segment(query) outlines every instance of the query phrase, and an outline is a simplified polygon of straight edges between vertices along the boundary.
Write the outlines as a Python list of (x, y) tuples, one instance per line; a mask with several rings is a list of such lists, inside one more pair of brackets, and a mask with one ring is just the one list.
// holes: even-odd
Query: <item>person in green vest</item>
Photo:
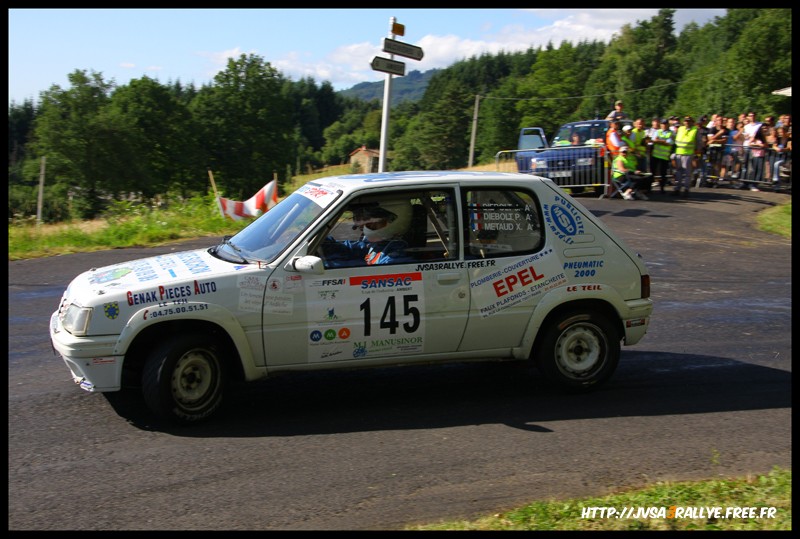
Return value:
[(664, 194), (673, 146), (675, 142), (674, 137), (675, 133), (669, 128), (669, 124), (667, 118), (661, 118), (659, 122), (659, 127), (654, 133), (651, 139), (653, 145), (652, 150), (651, 171), (655, 177), (659, 178), (660, 193)]
[(648, 201), (648, 197), (643, 192), (650, 181), (651, 176), (643, 176), (641, 171), (637, 169), (637, 160), (628, 146), (624, 145), (619, 149), (619, 155), (614, 159), (612, 167), (612, 177), (617, 185), (623, 199), (628, 200), (633, 200), (637, 198)]
[(646, 131), (644, 128), (644, 122), (642, 118), (636, 118), (634, 121), (633, 128), (631, 134), (634, 145), (633, 149), (638, 161), (637, 168), (643, 171), (648, 171), (647, 156), (647, 147), (648, 139)]
[(683, 120), (683, 125), (677, 129), (675, 138), (676, 148), (675, 154), (676, 163), (675, 178), (676, 182), (673, 196), (679, 196), (688, 197), (690, 185), (692, 180), (695, 161), (701, 154), (701, 147), (697, 128), (691, 116), (685, 116)]

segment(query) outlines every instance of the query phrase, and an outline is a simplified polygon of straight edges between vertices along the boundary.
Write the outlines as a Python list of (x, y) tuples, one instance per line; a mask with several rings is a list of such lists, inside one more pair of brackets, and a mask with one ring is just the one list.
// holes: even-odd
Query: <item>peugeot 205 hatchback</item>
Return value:
[(256, 381), (277, 372), (474, 360), (531, 360), (553, 384), (574, 389), (591, 388), (609, 379), (618, 364), (621, 343), (633, 346), (646, 334), (652, 309), (649, 275), (643, 261), (586, 209), (548, 179), (524, 174), (477, 172), (398, 172), (328, 177), (305, 184), (237, 234), (210, 248), (152, 257), (87, 271), (71, 281), (50, 321), (51, 341), (80, 387), (91, 392), (115, 392), (127, 387), (141, 388), (145, 403), (157, 416), (181, 423), (201, 421), (218, 410), (230, 381)]

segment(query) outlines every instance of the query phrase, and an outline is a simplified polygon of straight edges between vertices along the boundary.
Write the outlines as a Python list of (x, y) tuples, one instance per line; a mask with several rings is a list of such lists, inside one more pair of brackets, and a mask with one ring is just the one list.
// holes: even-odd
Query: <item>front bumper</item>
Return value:
[(86, 391), (95, 392), (107, 392), (120, 390), (123, 360), (124, 356), (113, 354), (118, 337), (114, 335), (108, 336), (74, 337), (62, 327), (56, 311), (51, 315), (50, 328), (50, 336), (54, 350), (62, 357), (70, 371), (74, 382)]

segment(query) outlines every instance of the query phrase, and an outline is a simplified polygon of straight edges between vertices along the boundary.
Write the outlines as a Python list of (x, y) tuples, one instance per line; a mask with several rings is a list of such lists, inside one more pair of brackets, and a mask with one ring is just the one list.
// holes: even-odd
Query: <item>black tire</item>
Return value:
[(618, 365), (620, 353), (620, 337), (616, 326), (610, 321), (594, 312), (569, 312), (556, 317), (544, 328), (539, 347), (534, 353), (536, 366), (548, 380), (564, 389), (575, 390), (586, 390), (600, 385), (609, 379)]
[(221, 355), (221, 348), (216, 340), (209, 336), (199, 335), (179, 335), (169, 339), (161, 345), (147, 358), (142, 374), (143, 395), (148, 407), (160, 418), (175, 423), (183, 424), (196, 423), (210, 417), (221, 405), (226, 381), (225, 370)]

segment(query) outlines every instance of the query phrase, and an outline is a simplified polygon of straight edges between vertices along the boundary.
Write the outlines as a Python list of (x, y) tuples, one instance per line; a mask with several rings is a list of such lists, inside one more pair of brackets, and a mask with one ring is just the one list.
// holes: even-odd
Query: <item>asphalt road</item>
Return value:
[(657, 196), (647, 202), (579, 198), (644, 258), (651, 271), (655, 308), (648, 335), (636, 346), (624, 348), (619, 369), (607, 386), (587, 395), (562, 395), (516, 365), (475, 364), (305, 374), (271, 379), (237, 393), (218, 422), (181, 429), (158, 428), (124, 402), (80, 391), (49, 345), (48, 320), (69, 280), (87, 268), (208, 244), (209, 239), (152, 249), (127, 249), (9, 262), (9, 530), (390, 530), (409, 524), (498, 512), (530, 501), (597, 495), (653, 482), (765, 473), (776, 465), (791, 469), (791, 241), (754, 230), (755, 213), (791, 195), (702, 188), (687, 201)]

